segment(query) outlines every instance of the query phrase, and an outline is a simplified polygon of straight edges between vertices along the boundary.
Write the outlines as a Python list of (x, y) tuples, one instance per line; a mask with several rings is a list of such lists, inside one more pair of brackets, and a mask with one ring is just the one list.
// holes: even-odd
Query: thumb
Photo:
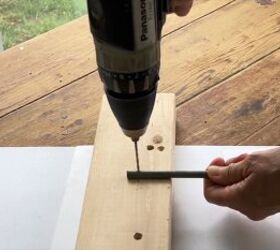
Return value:
[(183, 16), (187, 15), (191, 8), (193, 3), (193, 0), (171, 0), (171, 7), (172, 11), (176, 13), (179, 16)]
[(225, 186), (234, 184), (243, 180), (250, 175), (252, 171), (251, 170), (249, 161), (245, 158), (245, 159), (239, 162), (235, 163), (231, 163), (227, 166), (222, 167), (218, 166), (209, 166), (207, 170), (208, 175), (211, 181), (217, 184), (221, 185), (225, 185)]

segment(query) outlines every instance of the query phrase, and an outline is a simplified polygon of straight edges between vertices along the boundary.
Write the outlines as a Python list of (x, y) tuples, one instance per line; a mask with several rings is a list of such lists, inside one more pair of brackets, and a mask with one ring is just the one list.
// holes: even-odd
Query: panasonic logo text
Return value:
[(141, 0), (141, 5), (140, 3), (141, 11), (141, 41), (145, 41), (148, 40), (148, 27), (147, 6), (146, 0)]

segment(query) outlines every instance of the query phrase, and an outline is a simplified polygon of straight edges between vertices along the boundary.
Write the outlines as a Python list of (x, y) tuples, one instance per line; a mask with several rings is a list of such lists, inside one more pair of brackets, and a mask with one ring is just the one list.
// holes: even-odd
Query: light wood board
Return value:
[[(95, 141), (95, 152), (89, 177), (77, 243), (77, 249), (112, 250), (170, 250), (171, 242), (171, 203), (171, 181), (147, 182), (129, 182), (126, 177), (126, 171), (136, 169), (134, 146), (131, 140), (124, 136), (113, 116), (105, 97), (103, 101)], [(141, 139), (139, 145), (141, 170), (171, 170), (173, 162), (173, 153), (175, 141), (175, 96), (171, 94), (158, 94), (155, 106), (147, 132)], [(154, 136), (161, 136), (163, 140), (160, 144), (154, 142)], [(139, 241), (133, 237), (138, 232), (143, 236)], [(148, 150), (147, 145), (153, 146), (154, 150)], [(162, 151), (157, 147), (165, 147)]]

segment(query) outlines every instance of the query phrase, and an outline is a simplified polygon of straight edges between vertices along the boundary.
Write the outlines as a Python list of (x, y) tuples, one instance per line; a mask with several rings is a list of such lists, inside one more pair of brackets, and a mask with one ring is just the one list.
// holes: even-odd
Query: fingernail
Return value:
[(216, 177), (220, 175), (220, 167), (214, 166), (209, 166), (207, 170), (208, 176), (211, 177)]

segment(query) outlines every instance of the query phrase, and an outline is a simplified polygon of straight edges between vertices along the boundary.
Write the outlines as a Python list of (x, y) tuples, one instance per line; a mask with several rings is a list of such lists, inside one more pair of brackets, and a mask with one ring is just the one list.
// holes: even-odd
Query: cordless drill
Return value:
[(137, 141), (145, 132), (153, 109), (159, 77), (160, 57), (160, 44), (162, 27), (165, 21), (166, 14), (169, 8), (168, 4), (169, 0), (88, 0), (88, 9), (91, 30), (94, 37), (99, 74), (101, 79), (104, 84), (104, 88), (111, 108), (117, 120), (125, 135), (129, 136), (133, 141)]
[(91, 31), (93, 35), (95, 44), (98, 69), (100, 77), (104, 85), (104, 89), (111, 108), (123, 132), (135, 142), (135, 146), (138, 172), (139, 170), (139, 163), (137, 143), (140, 137), (145, 133), (154, 105), (159, 77), (160, 59), (160, 44), (162, 27), (165, 22), (166, 14), (169, 9), (169, 0), (88, 0), (88, 8)]
[(138, 154), (137, 141), (145, 132), (153, 109), (159, 77), (160, 59), (160, 44), (162, 28), (165, 22), (166, 16), (170, 9), (170, 4), (172, 0), (87, 0), (91, 30), (94, 37), (97, 59), (99, 73), (104, 85), (105, 92), (112, 110), (117, 120), (125, 135), (131, 138), (135, 143), (137, 166), (137, 171), (127, 171), (128, 180), (153, 179), (190, 178), (208, 178), (207, 172), (203, 171), (140, 171)]

